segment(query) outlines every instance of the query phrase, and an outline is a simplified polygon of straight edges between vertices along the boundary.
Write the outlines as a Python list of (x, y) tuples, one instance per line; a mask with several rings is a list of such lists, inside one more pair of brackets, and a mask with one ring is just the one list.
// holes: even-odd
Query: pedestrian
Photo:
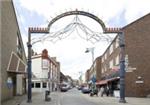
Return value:
[(104, 91), (104, 87), (101, 87), (101, 97), (103, 97), (103, 95), (105, 92)]
[(106, 96), (109, 96), (109, 89), (107, 85), (105, 92), (106, 90)]

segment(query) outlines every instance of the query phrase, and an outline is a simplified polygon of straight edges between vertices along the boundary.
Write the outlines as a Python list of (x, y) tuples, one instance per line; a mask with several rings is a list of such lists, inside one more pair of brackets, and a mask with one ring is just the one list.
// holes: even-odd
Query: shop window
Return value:
[(46, 88), (47, 87), (47, 83), (45, 82), (43, 82), (43, 88)]
[(35, 88), (40, 88), (41, 86), (41, 84), (39, 83), (35, 83)]

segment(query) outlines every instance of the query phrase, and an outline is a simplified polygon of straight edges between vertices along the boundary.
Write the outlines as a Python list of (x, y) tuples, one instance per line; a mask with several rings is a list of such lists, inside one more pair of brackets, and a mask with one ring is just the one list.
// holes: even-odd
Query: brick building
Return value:
[(1, 84), (0, 82), (1, 90), (1, 101), (3, 101), (11, 98), (16, 95), (21, 95), (25, 93), (26, 91), (26, 74), (25, 76), (26, 70), (26, 58), (23, 44), (20, 32), (19, 27), (16, 16), (14, 6), (12, 0), (8, 0), (6, 1), (2, 0), (1, 3), (1, 26), (0, 24), (1, 34), (0, 46), (1, 52), (0, 51), (1, 59), (1, 64), (0, 62), (1, 68), (0, 67), (1, 73)]
[(85, 82), (88, 83), (90, 79), (89, 78), (89, 73), (90, 69), (88, 69), (85, 73)]
[(87, 83), (90, 83), (98, 81), (102, 78), (100, 78), (101, 76), (100, 77), (101, 73), (101, 70), (100, 72), (101, 68), (101, 56), (99, 57), (97, 57), (93, 63), (90, 69), (86, 71), (85, 76), (86, 79), (85, 79)]
[[(150, 14), (147, 14), (147, 15), (133, 22), (122, 28), (125, 36), (125, 68), (126, 72), (125, 83), (125, 95), (128, 96), (144, 97), (150, 94), (150, 76), (149, 78), (150, 70), (150, 63), (149, 65), (150, 57), (150, 47), (148, 43), (150, 42)], [(118, 36), (115, 37), (115, 38), (103, 54), (102, 53), (101, 60), (101, 69), (98, 70), (101, 71), (100, 78), (101, 78), (100, 81), (98, 81), (95, 83), (99, 86), (106, 86), (106, 84), (110, 88), (114, 90), (119, 90), (119, 70), (120, 48), (118, 43), (119, 41)]]
[(126, 59), (128, 59), (128, 68), (126, 74), (126, 84), (130, 84), (131, 85), (126, 85), (126, 95), (129, 96), (140, 96), (138, 97), (147, 96), (149, 93), (150, 95), (150, 76), (149, 78), (150, 70), (150, 62), (149, 64), (150, 58), (150, 47), (148, 44), (150, 41), (150, 14), (147, 14), (147, 15), (126, 26), (124, 27), (123, 28), (125, 35), (125, 41), (126, 45), (125, 49), (126, 55)]

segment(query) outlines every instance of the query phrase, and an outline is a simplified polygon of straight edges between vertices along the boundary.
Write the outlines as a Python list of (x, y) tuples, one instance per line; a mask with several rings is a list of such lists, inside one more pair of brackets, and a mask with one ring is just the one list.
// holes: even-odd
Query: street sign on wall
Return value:
[(8, 88), (12, 88), (13, 86), (13, 82), (11, 77), (8, 77), (7, 80), (7, 84)]

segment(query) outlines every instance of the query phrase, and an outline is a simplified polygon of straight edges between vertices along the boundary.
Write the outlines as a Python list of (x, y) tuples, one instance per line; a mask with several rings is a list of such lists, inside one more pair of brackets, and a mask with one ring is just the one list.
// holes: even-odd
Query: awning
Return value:
[(107, 84), (108, 81), (106, 80), (102, 80), (97, 82), (96, 81), (96, 85), (103, 85)]
[(119, 77), (115, 77), (113, 78), (107, 79), (108, 82), (115, 81), (115, 80), (119, 80), (121, 78)]
[(7, 72), (20, 73), (26, 73), (26, 69), (27, 67), (25, 63), (24, 64), (23, 60), (18, 57), (16, 53), (12, 52), (10, 58), (9, 63), (7, 68)]
[(119, 80), (121, 78), (119, 77), (114, 77), (116, 78), (112, 78), (104, 80), (103, 80), (96, 82), (96, 85), (104, 85), (108, 83), (109, 82), (116, 81), (114, 80)]

